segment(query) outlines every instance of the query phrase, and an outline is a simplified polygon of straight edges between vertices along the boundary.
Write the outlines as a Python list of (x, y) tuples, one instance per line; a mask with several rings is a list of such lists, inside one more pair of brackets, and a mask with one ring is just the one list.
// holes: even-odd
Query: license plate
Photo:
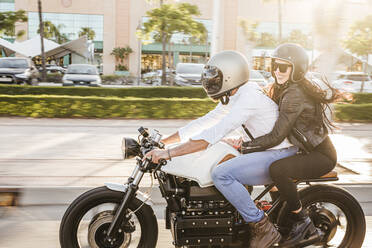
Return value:
[(4, 77), (0, 77), (0, 81), (4, 82), (8, 82), (12, 81), (12, 78)]

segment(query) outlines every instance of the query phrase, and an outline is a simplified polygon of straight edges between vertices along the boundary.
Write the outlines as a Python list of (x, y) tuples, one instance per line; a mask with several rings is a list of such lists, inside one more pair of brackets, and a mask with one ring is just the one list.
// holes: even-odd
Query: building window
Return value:
[(0, 0), (0, 12), (13, 11), (15, 11), (15, 5), (14, 0)]
[[(94, 43), (99, 42), (103, 42), (103, 15), (96, 15), (74, 14), (69, 14), (65, 13), (61, 14), (53, 13), (43, 13), (43, 21), (51, 21), (59, 30), (61, 34), (65, 34), (69, 40), (73, 40), (78, 38), (79, 33), (83, 27), (88, 27), (94, 30), (95, 34)], [(28, 33), (29, 39), (37, 35), (38, 35), (37, 31), (39, 27), (39, 18), (37, 12), (28, 12)]]

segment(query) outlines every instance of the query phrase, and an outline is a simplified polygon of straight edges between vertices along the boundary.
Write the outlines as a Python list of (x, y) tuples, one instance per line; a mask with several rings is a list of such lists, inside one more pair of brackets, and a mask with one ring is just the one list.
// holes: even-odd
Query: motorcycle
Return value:
[[(137, 165), (125, 184), (105, 183), (105, 186), (93, 189), (83, 194), (73, 201), (64, 214), (60, 227), (60, 244), (62, 248), (81, 248), (85, 247), (100, 248), (122, 248), (131, 247), (152, 248), (156, 247), (158, 236), (158, 225), (156, 217), (146, 197), (139, 189), (139, 185), (145, 173), (158, 180), (160, 192), (166, 201), (165, 216), (165, 228), (170, 230), (172, 234), (174, 247), (247, 247), (251, 234), (247, 224), (243, 220), (239, 213), (214, 186), (210, 175), (213, 168), (222, 162), (240, 154), (236, 149), (222, 142), (218, 143), (197, 155), (193, 154), (172, 158), (172, 161), (161, 160), (158, 164), (153, 163), (148, 159), (143, 159), (146, 153), (156, 148), (164, 149), (164, 145), (160, 142), (161, 134), (155, 130), (150, 134), (147, 128), (140, 127), (138, 141), (131, 138), (123, 138), (122, 149), (124, 159), (136, 157)], [(312, 237), (307, 237), (296, 246), (357, 248), (362, 246), (366, 230), (366, 225), (363, 210), (355, 198), (341, 187), (321, 183), (338, 180), (337, 172), (332, 172), (319, 178), (295, 181), (299, 184), (304, 184), (299, 193), (303, 208), (307, 210), (317, 229), (318, 235), (316, 240)], [(265, 185), (265, 189), (255, 198), (256, 205), (263, 209), (282, 234), (287, 234), (291, 225), (289, 220), (286, 202), (279, 198), (271, 202), (262, 200), (274, 185)], [(252, 187), (247, 187), (251, 194)]]

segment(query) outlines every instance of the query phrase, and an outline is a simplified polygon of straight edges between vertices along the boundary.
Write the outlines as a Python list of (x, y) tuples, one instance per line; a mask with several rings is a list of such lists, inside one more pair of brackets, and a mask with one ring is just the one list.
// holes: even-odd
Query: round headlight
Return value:
[(140, 147), (140, 146), (136, 140), (131, 138), (123, 138), (122, 143), (122, 148), (123, 158), (126, 159), (132, 158), (141, 154)]

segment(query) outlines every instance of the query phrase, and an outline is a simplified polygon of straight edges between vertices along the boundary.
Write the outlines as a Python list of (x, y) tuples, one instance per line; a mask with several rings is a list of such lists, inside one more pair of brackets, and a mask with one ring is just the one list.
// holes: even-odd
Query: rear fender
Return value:
[[(126, 192), (128, 185), (127, 184), (109, 183), (104, 183), (105, 186), (109, 189), (113, 191)], [(154, 203), (148, 194), (141, 192), (143, 191), (137, 190), (136, 194), (136, 198), (140, 200), (146, 204), (152, 206), (154, 205)]]

